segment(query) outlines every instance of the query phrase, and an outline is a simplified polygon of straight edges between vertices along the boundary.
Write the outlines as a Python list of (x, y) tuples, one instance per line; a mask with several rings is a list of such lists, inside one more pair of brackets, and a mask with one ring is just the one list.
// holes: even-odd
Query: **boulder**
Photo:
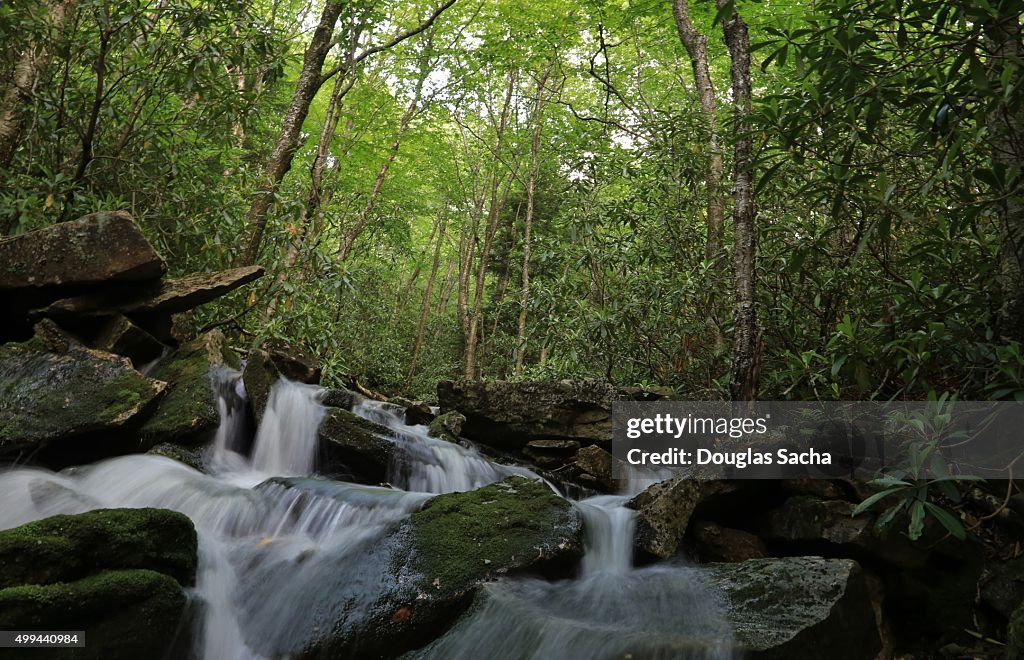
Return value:
[(205, 472), (205, 460), (203, 447), (188, 447), (168, 442), (162, 442), (149, 449), (147, 453), (151, 455), (162, 456), (174, 460), (200, 472)]
[(466, 417), (458, 411), (450, 411), (437, 416), (430, 424), (428, 430), (428, 434), (432, 437), (434, 437), (452, 442), (458, 442)]
[(128, 357), (136, 367), (141, 367), (147, 363), (151, 362), (162, 355), (165, 347), (161, 342), (123, 315), (116, 315), (108, 319), (91, 343), (92, 348)]
[[(405, 407), (404, 416), (403, 418), (406, 425), (429, 425), (436, 416), (428, 404), (421, 402), (409, 401)], [(392, 402), (399, 403), (394, 398)]]
[(927, 553), (922, 546), (914, 544), (894, 524), (878, 531), (874, 516), (867, 514), (853, 517), (854, 504), (843, 500), (824, 500), (808, 495), (798, 495), (787, 499), (781, 506), (761, 516), (755, 529), (761, 537), (786, 549), (823, 552), (829, 545), (831, 554), (841, 551), (847, 556), (871, 558), (897, 566), (908, 568), (923, 566), (927, 560)]
[(344, 409), (349, 411), (363, 399), (362, 395), (343, 388), (325, 388), (322, 392), (320, 397), (320, 401), (324, 406)]
[(83, 459), (117, 453), (126, 449), (115, 443), (99, 434), (136, 424), (167, 389), (166, 383), (144, 377), (133, 369), (128, 359), (68, 343), (64, 352), (52, 352), (43, 338), (37, 337), (24, 343), (0, 345), (0, 460), (22, 459), (54, 443)]
[(687, 545), (688, 549), (687, 556), (699, 562), (736, 562), (769, 557), (770, 553), (764, 541), (750, 532), (722, 526), (712, 522), (702, 521), (694, 521), (691, 525)]
[(612, 386), (598, 381), (564, 381), (556, 383), (516, 383), (500, 381), (445, 381), (438, 384), (438, 397), (442, 411), (456, 410), (467, 416), (462, 435), (472, 440), (505, 449), (520, 449), (532, 439), (561, 438), (577, 440), (584, 444), (599, 444), (609, 450), (612, 436), (611, 417), (611, 403), (622, 394)]
[(264, 349), (269, 353), (271, 359), (279, 374), (290, 380), (315, 385), (320, 383), (322, 370), (317, 357), (301, 349), (277, 340), (273, 340), (264, 345)]
[(257, 425), (262, 421), (265, 408), (269, 399), (270, 391), (281, 375), (273, 359), (268, 351), (258, 349), (250, 352), (246, 360), (242, 373), (242, 378), (253, 415)]
[[(258, 652), (273, 657), (293, 654), (299, 658), (352, 657), (395, 657), (436, 637), (466, 609), (483, 582), (528, 571), (565, 576), (575, 565), (582, 553), (582, 522), (571, 503), (553, 494), (544, 484), (517, 476), (474, 491), (437, 496), (385, 533), (339, 561), (307, 559), (304, 575), (309, 582), (290, 581), (284, 588), (266, 586), (279, 565), (258, 565), (244, 576), (241, 588), (251, 599), (246, 602), (264, 603), (241, 622), (247, 643)], [(302, 648), (283, 648), (284, 640), (265, 638), (263, 621), (272, 618), (279, 623), (282, 616), (290, 629), (311, 631)], [(291, 602), (292, 592), (309, 604), (302, 608), (281, 608), (279, 602)], [(308, 596), (311, 583), (318, 589), (311, 603)]]
[(59, 300), (38, 311), (38, 315), (55, 318), (93, 316), (105, 316), (120, 313), (134, 317), (156, 315), (169, 319), (173, 314), (186, 311), (222, 296), (229, 292), (262, 276), (265, 271), (261, 266), (247, 266), (210, 273), (194, 273), (178, 279), (164, 281), (147, 286), (122, 287)]
[(613, 492), (616, 488), (616, 483), (613, 477), (613, 458), (611, 454), (596, 445), (592, 445), (578, 450), (574, 457), (574, 462), (580, 473), (577, 478), (584, 484), (598, 488), (606, 492)]
[(216, 329), (177, 349), (158, 364), (151, 373), (153, 377), (170, 383), (169, 391), (152, 415), (141, 428), (142, 436), (149, 447), (162, 442), (189, 445), (201, 444), (209, 439), (219, 424), (217, 398), (212, 382), (214, 369), (223, 368), (238, 369), (241, 363), (233, 350), (226, 346), (224, 335)]
[(641, 554), (661, 558), (674, 556), (695, 509), (706, 497), (726, 491), (730, 487), (721, 482), (696, 480), (682, 477), (655, 483), (630, 500), (626, 505), (638, 512), (636, 532), (636, 548)]
[(192, 585), (195, 579), (197, 556), (197, 537), (192, 521), (182, 514), (162, 509), (143, 508), (139, 509), (101, 509), (74, 515), (57, 515), (0, 532), (0, 588), (31, 584), (48, 584), (73, 581), (99, 571), (110, 569), (146, 569), (169, 575), (182, 585)]
[(1007, 629), (1007, 660), (1024, 660), (1024, 605), (1020, 605), (1011, 616), (1009, 622)]
[(724, 592), (731, 602), (730, 617), (737, 643), (746, 658), (758, 659), (823, 658), (834, 660), (868, 660), (876, 657), (882, 645), (864, 576), (858, 564), (849, 559), (826, 559), (818, 557), (792, 557), (781, 559), (753, 559), (736, 563), (709, 565), (712, 585)]
[(57, 224), (27, 233), (0, 239), (0, 299), (15, 291), (48, 287), (63, 288), (119, 282), (135, 282), (159, 279), (166, 270), (163, 261), (146, 239), (128, 212), (95, 212), (72, 221)]
[(346, 410), (338, 408), (329, 408), (319, 428), (320, 448), (320, 473), (345, 475), (361, 483), (377, 484), (386, 481), (389, 467), (396, 449), (395, 444), (387, 439), (392, 435), (389, 429), (362, 418)]
[(71, 582), (42, 585), (24, 585), (0, 589), (0, 626), (6, 630), (85, 631), (85, 647), (64, 649), (66, 653), (55, 651), (38, 656), (52, 658), (57, 657), (78, 660), (105, 660), (125, 658), (164, 658), (187, 625), (187, 597), (180, 584), (171, 577), (151, 570), (136, 569), (107, 571)]
[(59, 515), (0, 532), (0, 629), (13, 630), (85, 631), (86, 646), (44, 656), (83, 659), (166, 657), (186, 625), (187, 596), (182, 588), (195, 584), (197, 561), (197, 535), (189, 518), (177, 512), (156, 509), (109, 509), (73, 515)]

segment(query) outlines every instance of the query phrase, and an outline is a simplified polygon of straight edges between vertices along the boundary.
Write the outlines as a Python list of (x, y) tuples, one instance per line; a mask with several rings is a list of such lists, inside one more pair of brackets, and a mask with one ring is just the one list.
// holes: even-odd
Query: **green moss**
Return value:
[[(156, 411), (141, 428), (143, 436), (153, 444), (161, 441), (200, 442), (206, 439), (205, 434), (215, 428), (219, 422), (216, 399), (211, 383), (211, 370), (214, 365), (209, 357), (207, 336), (184, 345), (157, 367), (151, 374), (153, 378), (167, 382), (171, 387)], [(237, 357), (227, 348), (219, 350), (225, 362), (238, 364)]]
[(191, 584), (195, 579), (197, 547), (196, 533), (192, 522), (182, 514), (168, 510), (146, 508), (97, 510), (77, 515), (59, 515), (0, 532), (0, 587), (30, 584), (45, 584), (76, 579), (95, 571), (110, 568), (144, 568), (166, 573), (184, 584)]
[(520, 477), (514, 477), (470, 492), (441, 495), (430, 500), (423, 510), (411, 515), (415, 551), (423, 562), (422, 568), (430, 588), (460, 589), (490, 575), (537, 563), (562, 552), (567, 546), (578, 545), (581, 526), (578, 515), (568, 502), (552, 493), (544, 484)]
[(46, 653), (47, 658), (97, 659), (162, 657), (166, 655), (177, 633), (186, 605), (186, 597), (179, 584), (171, 577), (149, 570), (123, 570), (105, 572), (76, 581), (49, 585), (30, 585), (11, 587), (0, 590), (0, 628), (8, 630), (85, 630), (86, 648), (57, 649)]

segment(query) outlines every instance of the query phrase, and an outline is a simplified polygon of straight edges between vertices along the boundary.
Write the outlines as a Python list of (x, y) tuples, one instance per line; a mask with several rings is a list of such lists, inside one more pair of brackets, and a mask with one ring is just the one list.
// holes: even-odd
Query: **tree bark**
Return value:
[[(1020, 107), (1013, 107), (1004, 100), (999, 100), (987, 116), (987, 125), (991, 138), (991, 159), (994, 166), (1011, 173), (1013, 177), (1006, 189), (1001, 191), (1000, 214), (1001, 243), (999, 269), (999, 283), (1002, 302), (999, 312), (1000, 334), (1007, 339), (1024, 342), (1024, 171), (1024, 118)], [(1002, 76), (1006, 67), (1013, 67), (1008, 84), (1018, 89), (1022, 81), (1021, 69), (1024, 50), (1021, 40), (1021, 24), (1019, 15), (1011, 14), (989, 22), (985, 26), (986, 49), (989, 54), (989, 75), (993, 88), (1003, 96)]]
[(416, 371), (418, 355), (422, 347), (424, 333), (429, 316), (431, 297), (439, 266), (441, 253), (446, 227), (446, 219), (441, 210), (437, 217), (437, 242), (435, 246), (431, 268), (424, 290), (417, 330), (411, 355), (409, 372), (407, 380), (407, 387), (411, 386)]
[(707, 225), (706, 258), (710, 261), (718, 263), (722, 247), (724, 220), (724, 202), (722, 184), (724, 170), (722, 149), (720, 143), (715, 92), (710, 74), (706, 36), (695, 28), (689, 16), (688, 0), (673, 0), (673, 12), (680, 37), (690, 59), (702, 114), (707, 124), (709, 152), (708, 170), (706, 175), (707, 199), (706, 221)]
[[(12, 78), (4, 93), (0, 106), (0, 169), (7, 169), (10, 165), (21, 137), (23, 108), (30, 104), (34, 91), (49, 65), (52, 53), (43, 45), (28, 41), (21, 50), (14, 65)], [(74, 10), (75, 4), (74, 0), (46, 3), (40, 13), (47, 13), (55, 34), (61, 30), (68, 15)]]
[(322, 70), (327, 55), (333, 44), (333, 31), (342, 10), (346, 4), (343, 0), (327, 0), (316, 28), (304, 55), (303, 65), (290, 104), (285, 113), (280, 133), (274, 149), (266, 165), (263, 179), (253, 199), (247, 218), (248, 241), (245, 249), (234, 262), (236, 266), (255, 264), (257, 260), (266, 227), (268, 212), (280, 184), (291, 165), (295, 152), (299, 146), (301, 128), (308, 114), (310, 104), (323, 83)]
[[(755, 298), (757, 229), (753, 179), (753, 143), (750, 118), (752, 93), (751, 76), (751, 63), (747, 25), (735, 10), (723, 22), (724, 39), (731, 57), (730, 73), (734, 108), (734, 124), (736, 128), (736, 140), (734, 144), (733, 220), (734, 230), (733, 264), (735, 285), (733, 357), (730, 393), (733, 400), (750, 401), (756, 400), (758, 387), (760, 360), (760, 339)], [(728, 0), (715, 0), (721, 11), (728, 4)]]
[(554, 65), (553, 61), (544, 72), (538, 84), (533, 116), (534, 128), (530, 149), (530, 167), (526, 184), (526, 210), (524, 220), (523, 255), (520, 300), (520, 308), (517, 329), (516, 352), (514, 375), (519, 378), (524, 364), (527, 344), (527, 315), (530, 293), (530, 269), (532, 226), (534, 212), (536, 179), (539, 171), (539, 151), (543, 125), (544, 95), (546, 86)]

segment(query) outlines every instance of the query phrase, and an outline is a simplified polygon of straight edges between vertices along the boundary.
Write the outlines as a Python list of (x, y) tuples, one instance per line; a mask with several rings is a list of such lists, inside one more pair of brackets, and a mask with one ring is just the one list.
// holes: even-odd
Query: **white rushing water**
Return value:
[[(196, 595), (203, 601), (202, 620), (196, 623), (194, 656), (206, 660), (251, 660), (282, 657), (303, 646), (317, 622), (341, 615), (342, 608), (370, 608), (391, 568), (376, 563), (375, 543), (435, 493), (470, 490), (515, 474), (538, 478), (526, 468), (494, 464), (476, 450), (429, 437), (424, 426), (404, 425), (400, 408), (365, 400), (352, 411), (389, 429), (388, 439), (399, 447), (387, 476), (394, 489), (313, 478), (319, 427), (325, 412), (318, 388), (282, 380), (272, 388), (264, 416), (250, 448), (244, 385), (237, 371), (222, 370), (213, 375), (222, 419), (207, 462), (213, 474), (203, 474), (168, 458), (148, 455), (125, 456), (58, 473), (26, 467), (0, 473), (0, 527), (5, 529), (51, 515), (111, 507), (160, 507), (180, 511), (194, 520), (200, 540)], [(530, 579), (510, 580), (487, 586), (481, 605), (434, 644), (418, 653), (422, 658), (612, 658), (638, 648), (649, 658), (728, 658), (723, 644), (730, 636), (719, 606), (702, 585), (697, 570), (683, 567), (633, 569), (632, 557), (634, 516), (621, 496), (601, 496), (578, 503), (586, 528), (586, 552), (578, 579), (551, 582)]]

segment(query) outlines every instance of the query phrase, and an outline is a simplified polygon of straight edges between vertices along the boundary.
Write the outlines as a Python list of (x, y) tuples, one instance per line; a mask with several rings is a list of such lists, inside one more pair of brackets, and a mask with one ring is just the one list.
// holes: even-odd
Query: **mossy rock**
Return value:
[[(467, 608), (484, 582), (512, 574), (535, 573), (554, 578), (572, 576), (582, 553), (582, 519), (574, 507), (542, 483), (518, 476), (473, 491), (436, 496), (377, 540), (368, 541), (356, 551), (347, 552), (335, 562), (322, 557), (317, 563), (307, 559), (302, 582), (291, 582), (283, 588), (272, 579), (284, 566), (258, 564), (242, 577), (241, 590), (249, 603), (261, 603), (241, 622), (248, 644), (263, 655), (308, 658), (363, 658), (396, 657), (437, 637)], [(281, 640), (264, 637), (267, 620), (291, 630), (309, 630), (310, 638), (302, 648), (284, 648)], [(308, 604), (299, 611), (282, 610), (278, 603), (295, 597)], [(308, 597), (315, 584), (316, 596)]]
[(147, 453), (153, 455), (162, 456), (174, 460), (200, 472), (205, 472), (205, 467), (204, 448), (200, 447), (186, 447), (181, 445), (165, 442), (157, 445), (150, 449)]
[(16, 459), (21, 455), (36, 451), (58, 441), (72, 441), (92, 433), (130, 427), (139, 422), (167, 388), (166, 383), (144, 377), (132, 368), (130, 361), (125, 358), (71, 344), (62, 352), (52, 352), (39, 337), (27, 342), (0, 346), (0, 458)]
[(57, 515), (0, 532), (0, 588), (34, 584), (40, 585), (75, 580), (97, 571), (107, 569), (150, 569), (170, 576), (184, 585), (192, 585), (195, 579), (197, 559), (197, 536), (192, 521), (182, 514), (164, 509), (143, 508), (139, 509), (102, 509), (75, 515)]
[(24, 585), (0, 589), (0, 629), (13, 630), (85, 631), (85, 648), (34, 649), (24, 656), (35, 658), (81, 660), (128, 660), (165, 657), (182, 630), (187, 598), (180, 584), (170, 576), (149, 569), (107, 571), (75, 581), (43, 585)]
[(383, 483), (386, 479), (388, 467), (397, 448), (388, 438), (393, 435), (389, 429), (341, 408), (329, 408), (319, 428), (321, 465), (320, 472), (328, 474), (343, 474), (350, 480), (371, 484)]
[(449, 411), (436, 417), (430, 422), (428, 432), (430, 436), (452, 442), (457, 442), (462, 431), (462, 427), (466, 420), (466, 416), (457, 411)]
[(236, 370), (241, 366), (237, 355), (226, 345), (223, 333), (212, 331), (179, 348), (159, 364), (152, 372), (152, 376), (168, 383), (169, 391), (153, 414), (142, 427), (141, 433), (149, 448), (163, 441), (187, 445), (199, 444), (209, 439), (219, 424), (219, 416), (215, 391), (212, 386), (211, 375), (213, 369), (222, 365)]

